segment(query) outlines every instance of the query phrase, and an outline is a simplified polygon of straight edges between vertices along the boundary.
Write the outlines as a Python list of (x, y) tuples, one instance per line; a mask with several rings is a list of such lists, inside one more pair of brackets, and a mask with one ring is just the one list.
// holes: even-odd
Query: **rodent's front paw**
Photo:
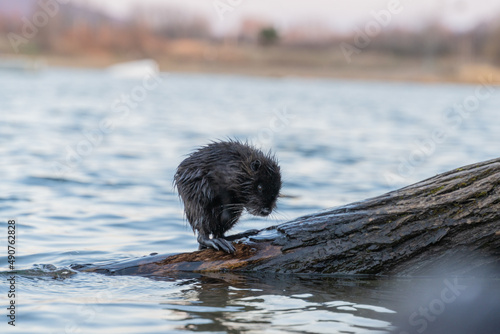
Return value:
[(200, 244), (200, 245), (208, 247), (213, 248), (216, 250), (221, 250), (227, 253), (235, 254), (236, 250), (230, 241), (228, 241), (222, 238), (215, 238), (213, 239), (205, 238), (201, 240), (199, 240)]

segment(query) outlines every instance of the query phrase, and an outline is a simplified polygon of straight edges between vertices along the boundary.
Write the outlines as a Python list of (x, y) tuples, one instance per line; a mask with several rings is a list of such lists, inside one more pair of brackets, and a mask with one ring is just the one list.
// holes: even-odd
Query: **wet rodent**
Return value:
[(225, 240), (224, 234), (236, 224), (245, 208), (252, 215), (263, 216), (269, 215), (276, 206), (276, 202), (282, 185), (281, 180), (280, 168), (275, 157), (269, 153), (265, 154), (251, 145), (234, 140), (211, 143), (198, 149), (179, 164), (174, 178), (174, 182), (184, 206), (186, 217), (194, 231), (198, 233), (198, 241), (200, 249), (209, 247), (231, 253), (235, 253), (235, 248), (229, 241)]

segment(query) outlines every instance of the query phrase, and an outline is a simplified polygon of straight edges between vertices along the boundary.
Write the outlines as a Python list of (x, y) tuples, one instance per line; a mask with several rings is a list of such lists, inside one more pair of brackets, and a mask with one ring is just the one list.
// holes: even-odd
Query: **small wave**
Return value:
[(105, 187), (123, 188), (135, 186), (139, 185), (137, 183), (129, 182), (112, 181), (108, 181), (99, 185)]
[(11, 197), (0, 197), (0, 202), (5, 201), (9, 201), (14, 202), (23, 201), (30, 202), (31, 200), (27, 198), (22, 198), (14, 196), (9, 196)]
[(137, 155), (128, 153), (118, 153), (114, 155), (115, 157), (123, 159), (137, 159), (141, 158)]
[[(31, 277), (40, 277), (61, 278), (66, 278), (74, 275), (76, 272), (70, 269), (66, 268), (58, 268), (51, 264), (34, 264), (33, 268), (22, 270), (16, 270), (16, 276)], [(0, 275), (13, 275), (12, 271), (1, 271)]]
[(123, 216), (111, 214), (97, 214), (99, 215), (95, 215), (87, 217), (86, 219), (92, 220), (101, 219), (124, 219), (125, 217)]
[(47, 216), (46, 218), (53, 220), (74, 220), (77, 218), (65, 216)]
[(83, 181), (59, 177), (53, 177), (33, 176), (29, 176), (24, 179), (23, 183), (27, 185), (47, 185), (50, 183), (66, 183), (70, 184), (89, 185), (90, 183)]

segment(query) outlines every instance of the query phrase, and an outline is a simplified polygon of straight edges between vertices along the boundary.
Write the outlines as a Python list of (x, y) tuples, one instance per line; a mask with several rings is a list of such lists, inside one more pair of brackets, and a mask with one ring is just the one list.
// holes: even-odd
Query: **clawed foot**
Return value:
[(222, 250), (226, 252), (226, 253), (230, 253), (235, 254), (236, 250), (230, 241), (228, 241), (222, 238), (216, 238), (212, 239), (198, 235), (198, 240), (200, 247), (199, 246), (200, 249), (209, 248), (213, 248), (216, 250)]

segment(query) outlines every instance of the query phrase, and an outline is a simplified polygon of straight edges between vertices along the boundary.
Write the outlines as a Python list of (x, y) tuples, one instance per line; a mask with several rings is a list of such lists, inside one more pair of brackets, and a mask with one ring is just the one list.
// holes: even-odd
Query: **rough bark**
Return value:
[(198, 272), (228, 271), (239, 272), (243, 271), (281, 273), (356, 274), (419, 275), (439, 271), (448, 274), (461, 274), (493, 269), (496, 276), (500, 265), (500, 158), (456, 169), (383, 195), (323, 212), (301, 217), (281, 225), (270, 227), (248, 236), (235, 236), (237, 253), (233, 255), (209, 250), (173, 255), (157, 255), (109, 265), (84, 269), (88, 271), (119, 275), (167, 276), (179, 271)]

